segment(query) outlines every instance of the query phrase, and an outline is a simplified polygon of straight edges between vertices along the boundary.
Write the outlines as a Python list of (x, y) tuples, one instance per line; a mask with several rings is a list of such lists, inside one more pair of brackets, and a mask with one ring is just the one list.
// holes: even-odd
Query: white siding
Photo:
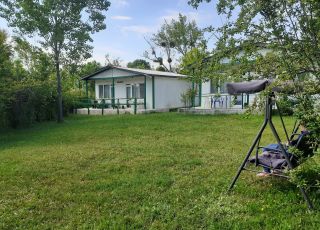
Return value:
[(137, 75), (137, 74), (122, 70), (114, 69), (111, 69), (104, 71), (98, 74), (93, 77), (89, 78), (93, 80), (97, 79), (106, 78), (119, 77), (130, 76)]
[(210, 94), (211, 86), (211, 80), (209, 80), (207, 81), (202, 83), (202, 93), (203, 95), (208, 94)]
[(188, 89), (192, 87), (191, 83), (185, 80), (174, 78), (165, 78), (155, 77), (155, 108), (158, 109), (163, 109), (172, 108), (183, 107), (184, 105), (181, 100), (181, 94), (186, 92)]
[(152, 102), (153, 104), (152, 97), (153, 94), (152, 89), (152, 78), (148, 77), (147, 76), (146, 82), (147, 80), (146, 85), (147, 89), (146, 90), (146, 105), (147, 109), (151, 109), (153, 108), (152, 105), (153, 107)]

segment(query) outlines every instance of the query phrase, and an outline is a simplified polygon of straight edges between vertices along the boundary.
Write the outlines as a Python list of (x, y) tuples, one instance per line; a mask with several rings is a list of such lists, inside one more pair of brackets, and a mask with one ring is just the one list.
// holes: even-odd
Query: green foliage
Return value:
[[(7, 127), (21, 127), (31, 125), (35, 123), (55, 119), (57, 112), (57, 98), (55, 94), (56, 86), (53, 79), (54, 69), (51, 60), (42, 50), (32, 46), (24, 40), (16, 39), (12, 47), (8, 45), (6, 34), (0, 30), (0, 47), (3, 52), (0, 55), (0, 109), (0, 128)], [(74, 99), (81, 96), (72, 83), (72, 76), (67, 68), (62, 72), (66, 73), (64, 84), (64, 90), (63, 107), (65, 115), (72, 110)], [(79, 74), (95, 69), (89, 64), (83, 66), (83, 70), (80, 67)], [(16, 58), (13, 60), (13, 55)]]
[[(14, 49), (19, 57), (19, 61), (23, 63), (23, 65), (31, 78), (37, 80), (44, 81), (48, 79), (53, 76), (55, 72), (54, 63), (51, 57), (41, 49), (35, 46), (33, 46), (26, 40), (20, 37), (13, 37), (15, 44)], [(22, 80), (23, 73), (18, 74)]]
[(178, 19), (173, 19), (169, 22), (165, 22), (161, 27), (159, 31), (152, 36), (152, 40), (157, 46), (162, 47), (166, 47), (163, 43), (169, 44), (169, 48), (171, 48), (179, 53), (179, 54), (184, 55), (189, 51), (194, 48), (204, 43), (203, 31), (199, 28), (194, 20), (188, 21), (187, 17), (181, 14), (180, 13)]
[(190, 89), (192, 88), (188, 89), (185, 93), (183, 93), (180, 95), (182, 103), (183, 103), (185, 107), (190, 107), (192, 106), (196, 95), (197, 95), (197, 90), (195, 89)]
[(43, 85), (42, 82), (35, 82), (31, 81), (29, 82), (17, 83), (14, 85), (12, 85), (10, 99), (8, 103), (8, 119), (10, 123), (10, 126), (15, 128), (23, 126), (27, 126), (37, 122), (45, 121), (54, 119), (56, 115), (56, 100), (53, 92), (56, 90), (52, 83), (50, 84)]
[[(193, 48), (206, 45), (206, 41), (204, 37), (204, 33), (205, 31), (199, 28), (194, 20), (189, 21), (187, 17), (181, 14), (180, 13), (178, 19), (173, 19), (169, 22), (165, 21), (158, 32), (152, 35), (151, 42), (147, 41), (149, 43), (151, 50), (150, 54), (147, 50), (144, 55), (144, 56), (149, 59), (154, 61), (165, 67), (169, 72), (173, 71), (172, 64), (176, 52), (179, 56), (181, 55), (185, 55)], [(169, 65), (169, 69), (165, 66), (165, 62), (163, 57), (158, 57), (156, 52), (156, 48), (166, 55), (166, 61)]]
[(203, 47), (198, 47), (200, 48), (194, 48), (192, 49), (183, 56), (181, 61), (180, 68), (180, 72), (188, 76), (195, 82), (198, 82), (206, 79), (207, 73), (206, 69), (203, 64), (203, 60), (209, 55), (205, 51)]
[(284, 115), (293, 115), (294, 111), (295, 102), (293, 98), (288, 97), (288, 95), (281, 95), (277, 100), (277, 105), (279, 108), (283, 116)]
[(142, 59), (137, 59), (132, 62), (129, 62), (127, 65), (128, 68), (132, 68), (145, 69), (151, 69), (150, 63)]
[(11, 47), (7, 40), (8, 38), (6, 32), (2, 30), (0, 30), (0, 81), (6, 80), (10, 77), (11, 73), (12, 61), (11, 63), (12, 52)]
[(309, 158), (302, 164), (290, 172), (291, 180), (294, 184), (296, 184), (300, 187), (308, 188), (310, 190), (318, 190), (319, 193), (320, 191), (320, 152), (318, 149), (318, 151), (313, 157)]

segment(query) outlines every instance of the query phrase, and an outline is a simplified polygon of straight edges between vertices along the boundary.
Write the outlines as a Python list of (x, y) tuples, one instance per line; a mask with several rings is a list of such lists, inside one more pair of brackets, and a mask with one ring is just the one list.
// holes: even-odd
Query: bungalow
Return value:
[(187, 76), (175, 73), (141, 69), (128, 68), (113, 66), (106, 66), (94, 73), (82, 78), (87, 84), (89, 80), (95, 82), (95, 98), (98, 104), (105, 103), (113, 107), (119, 105), (123, 108), (132, 107), (133, 103), (138, 103), (138, 109), (149, 110), (166, 110), (173, 108), (183, 107), (184, 105), (181, 99), (181, 94), (185, 93), (188, 89), (192, 88), (193, 84), (187, 80)]

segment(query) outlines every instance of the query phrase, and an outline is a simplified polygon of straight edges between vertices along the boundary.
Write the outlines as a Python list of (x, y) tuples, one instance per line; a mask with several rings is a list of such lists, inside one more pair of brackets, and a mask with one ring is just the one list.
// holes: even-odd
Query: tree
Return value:
[(137, 59), (132, 62), (129, 62), (127, 65), (128, 68), (132, 68), (145, 69), (151, 69), (150, 63), (142, 59)]
[(8, 40), (8, 37), (6, 32), (2, 30), (0, 30), (0, 81), (2, 81), (6, 78), (7, 80), (11, 75), (11, 68), (12, 64), (11, 59), (12, 53), (13, 55), (12, 49), (10, 45), (7, 40)]
[[(151, 41), (148, 42), (151, 48), (151, 55), (149, 52), (145, 52), (145, 57), (155, 61), (162, 65), (170, 71), (172, 71), (172, 67), (173, 57), (177, 52), (179, 56), (184, 55), (193, 48), (197, 47), (206, 43), (204, 36), (204, 30), (199, 29), (195, 21), (188, 21), (187, 17), (181, 14), (180, 13), (178, 19), (172, 19), (169, 24), (166, 19), (158, 32), (152, 35)], [(168, 69), (164, 64), (162, 57), (158, 57), (156, 51), (156, 47), (160, 50), (165, 53), (169, 67)]]
[[(279, 68), (285, 77), (293, 78), (303, 73), (310, 73), (320, 80), (320, 62), (319, 58), (320, 48), (320, 34), (318, 33), (319, 27), (317, 23), (320, 17), (319, 11), (320, 5), (318, 1), (308, 0), (283, 0), (279, 1), (275, 0), (266, 1), (258, 0), (253, 1), (245, 0), (236, 0), (228, 1), (220, 0), (217, 8), (219, 14), (225, 14), (228, 19), (228, 23), (218, 29), (221, 35), (219, 42), (217, 44), (217, 49), (224, 52), (233, 61), (237, 61), (241, 64), (249, 59), (258, 58), (264, 61), (270, 58), (270, 56), (263, 56), (259, 52), (262, 48), (271, 50), (276, 56), (272, 57), (273, 59), (278, 58), (278, 63), (274, 67), (274, 75), (279, 74)], [(196, 7), (204, 0), (192, 0), (188, 2)], [(240, 9), (240, 13), (236, 11)], [(210, 3), (210, 0), (205, 1)]]
[(196, 82), (202, 81), (202, 79), (209, 76), (206, 70), (208, 69), (205, 65), (204, 61), (208, 55), (208, 54), (204, 49), (198, 48), (193, 48), (193, 49), (186, 53), (182, 58), (180, 66), (181, 71), (180, 72), (188, 76), (192, 76), (190, 77)]
[[(14, 37), (13, 39), (15, 43), (14, 49), (16, 53), (19, 58), (17, 61), (24, 65), (28, 73), (28, 77), (32, 78), (37, 80), (44, 81), (48, 80), (50, 76), (54, 75), (55, 69), (54, 64), (52, 60), (48, 54), (44, 52), (41, 48), (31, 45), (28, 41), (19, 37)], [(20, 74), (20, 79), (23, 74)]]
[[(75, 80), (77, 81), (79, 88), (83, 87), (83, 81), (80, 79), (82, 78), (97, 71), (102, 67), (100, 63), (96, 61), (92, 61), (81, 65), (76, 72), (76, 78)], [(94, 92), (94, 83), (93, 81), (89, 81), (89, 84), (90, 94), (93, 90)], [(80, 92), (81, 94), (81, 91)]]
[(106, 54), (105, 57), (106, 61), (105, 62), (106, 65), (119, 66), (121, 66), (121, 63), (122, 61), (119, 57), (113, 58), (110, 57), (110, 54)]
[(58, 115), (57, 117), (58, 123), (63, 121), (62, 93), (60, 68), (63, 60), (72, 60), (80, 62), (84, 58), (90, 57), (90, 52), (92, 48), (88, 43), (91, 39), (90, 34), (94, 33), (106, 28), (104, 21), (105, 17), (103, 12), (108, 10), (110, 2), (106, 0), (83, 0), (79, 1), (73, 0), (68, 1), (58, 0), (42, 0), (38, 1), (32, 0), (3, 0), (0, 4), (0, 16), (6, 19), (11, 27), (13, 27), (21, 34), (25, 34), (31, 36), (36, 36), (41, 38), (40, 44), (52, 54), (53, 61), (55, 65), (57, 84)]

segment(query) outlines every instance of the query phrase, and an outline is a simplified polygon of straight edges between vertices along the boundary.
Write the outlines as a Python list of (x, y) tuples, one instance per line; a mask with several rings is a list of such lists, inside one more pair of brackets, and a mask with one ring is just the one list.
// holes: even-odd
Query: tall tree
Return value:
[(137, 59), (132, 62), (129, 62), (127, 65), (127, 67), (131, 68), (146, 69), (151, 69), (150, 63), (142, 59)]
[(195, 20), (188, 20), (187, 16), (179, 14), (178, 19), (172, 19), (169, 23), (165, 20), (163, 24), (158, 32), (152, 35), (151, 42), (148, 42), (152, 49), (151, 54), (147, 52), (145, 53), (145, 57), (152, 59), (151, 57), (155, 58), (156, 61), (160, 63), (160, 65), (164, 65), (162, 57), (157, 57), (156, 51), (156, 47), (166, 54), (167, 60), (166, 60), (169, 66), (168, 70), (172, 72), (172, 58), (176, 53), (180, 56), (182, 56), (192, 49), (206, 43), (204, 36), (204, 30), (200, 29), (196, 24)]
[(9, 78), (11, 75), (11, 68), (10, 68), (12, 64), (11, 59), (12, 54), (12, 49), (8, 41), (8, 37), (6, 32), (2, 30), (0, 30), (0, 81), (3, 81), (4, 78)]
[(40, 44), (51, 53), (54, 60), (57, 83), (58, 117), (57, 115), (58, 122), (63, 122), (63, 116), (62, 97), (61, 76), (60, 72), (61, 70), (62, 60), (71, 60), (80, 61), (84, 58), (88, 58), (92, 49), (88, 42), (92, 41), (91, 34), (107, 28), (104, 22), (105, 18), (104, 12), (108, 10), (110, 2), (106, 0), (70, 0), (66, 1), (62, 0), (2, 0), (0, 4), (0, 16), (6, 19), (11, 27), (14, 27), (20, 34), (24, 34), (41, 38)]

